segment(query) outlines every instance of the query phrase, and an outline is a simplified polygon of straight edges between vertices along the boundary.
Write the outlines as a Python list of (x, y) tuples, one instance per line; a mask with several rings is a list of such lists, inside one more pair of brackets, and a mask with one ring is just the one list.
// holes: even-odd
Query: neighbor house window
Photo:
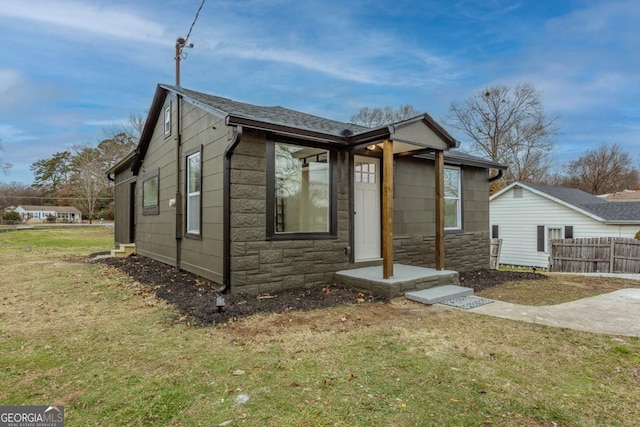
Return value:
[(460, 169), (452, 167), (445, 167), (444, 172), (444, 185), (445, 219), (445, 230), (458, 230), (462, 228), (461, 199), (461, 194)]
[(159, 168), (156, 169), (147, 173), (143, 177), (143, 215), (159, 215)]
[(325, 149), (275, 142), (269, 145), (268, 200), (267, 234), (269, 238), (309, 238), (310, 234), (319, 237), (331, 237), (335, 236), (334, 225), (337, 217), (333, 174), (331, 164), (335, 154)]
[(186, 231), (188, 235), (200, 235), (201, 223), (201, 197), (202, 171), (201, 152), (198, 151), (186, 156), (186, 185), (187, 189), (186, 193)]
[(171, 134), (171, 103), (170, 103), (165, 107), (164, 112), (164, 135), (167, 136)]

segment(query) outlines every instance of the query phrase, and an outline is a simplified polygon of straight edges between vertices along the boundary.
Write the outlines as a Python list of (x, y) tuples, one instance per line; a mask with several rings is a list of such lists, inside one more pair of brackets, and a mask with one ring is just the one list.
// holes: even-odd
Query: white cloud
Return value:
[(46, 0), (23, 1), (5, 2), (0, 9), (0, 17), (30, 21), (48, 24), (65, 29), (70, 35), (81, 37), (77, 32), (86, 33), (127, 40), (160, 43), (164, 41), (165, 28), (159, 24), (138, 16), (133, 12), (123, 8), (115, 8), (111, 6), (102, 6), (81, 1), (71, 0), (58, 0), (54, 2)]

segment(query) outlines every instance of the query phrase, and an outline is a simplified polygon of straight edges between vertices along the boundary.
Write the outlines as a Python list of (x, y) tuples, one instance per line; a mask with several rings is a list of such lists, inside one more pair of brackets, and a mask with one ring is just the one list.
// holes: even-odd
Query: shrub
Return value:
[(4, 214), (3, 219), (5, 221), (22, 221), (22, 219), (19, 213), (14, 211), (13, 212), (9, 212)]

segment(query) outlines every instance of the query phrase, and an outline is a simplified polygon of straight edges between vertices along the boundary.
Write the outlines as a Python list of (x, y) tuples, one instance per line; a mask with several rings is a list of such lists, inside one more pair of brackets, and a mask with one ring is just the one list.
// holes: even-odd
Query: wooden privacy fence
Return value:
[(490, 241), (490, 269), (498, 269), (500, 262), (500, 256), (502, 243), (502, 239), (492, 238)]
[(550, 241), (550, 256), (549, 271), (564, 272), (595, 272), (618, 273), (640, 273), (640, 241), (630, 238), (599, 237), (601, 238), (587, 238), (556, 240)]

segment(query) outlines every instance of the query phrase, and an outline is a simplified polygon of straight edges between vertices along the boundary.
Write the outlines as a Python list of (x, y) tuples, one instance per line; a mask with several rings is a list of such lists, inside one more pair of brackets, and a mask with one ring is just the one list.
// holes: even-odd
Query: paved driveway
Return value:
[(640, 289), (632, 288), (620, 290), (610, 293), (561, 304), (549, 306), (527, 306), (498, 301), (468, 310), (474, 312), (504, 318), (592, 332), (640, 337)]

